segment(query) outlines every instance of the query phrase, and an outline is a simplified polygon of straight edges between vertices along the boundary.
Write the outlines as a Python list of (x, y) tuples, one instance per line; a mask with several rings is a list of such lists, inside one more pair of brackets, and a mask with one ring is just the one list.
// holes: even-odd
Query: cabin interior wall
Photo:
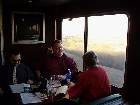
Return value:
[(139, 86), (140, 76), (139, 66), (140, 58), (140, 48), (139, 44), (140, 46), (139, 36), (140, 32), (139, 28), (140, 26), (140, 22), (139, 17), (140, 19), (140, 14), (136, 11), (138, 11), (138, 8), (134, 8), (136, 9), (129, 9), (130, 17), (129, 21), (130, 23), (129, 31), (128, 36), (127, 53), (126, 70), (126, 75), (125, 73), (126, 77), (124, 87), (126, 91), (125, 96), (130, 100), (140, 101), (139, 99), (140, 95), (140, 84)]
[[(5, 59), (8, 59), (7, 56), (6, 56), (10, 47), (13, 46), (19, 49), (21, 50), (21, 53), (23, 57), (23, 61), (28, 65), (30, 66), (33, 71), (35, 70), (35, 66), (36, 64), (39, 60), (39, 59), (48, 53), (48, 47), (50, 47), (50, 42), (55, 39), (55, 19), (53, 14), (52, 12), (54, 11), (51, 11), (44, 9), (44, 11), (41, 10), (41, 12), (44, 12), (45, 14), (45, 43), (31, 44), (15, 44), (13, 45), (12, 42), (12, 32), (11, 17), (11, 13), (14, 11), (21, 11), (26, 12), (30, 11), (31, 9), (28, 10), (26, 7), (26, 10), (22, 9), (21, 10), (18, 8), (15, 9), (4, 7), (3, 16), (4, 17), (3, 20), (4, 25), (3, 23), (4, 40), (4, 51)], [(39, 8), (38, 10), (32, 12), (40, 12), (40, 10)]]
[(56, 24), (56, 39), (62, 40), (62, 18), (56, 18), (56, 22), (55, 20)]
[(0, 1), (0, 31), (2, 28), (2, 4), (1, 0)]
[(118, 11), (124, 10), (126, 7), (125, 8), (126, 4), (123, 3), (125, 2), (121, 2), (121, 3), (117, 0), (117, 1), (115, 0), (111, 1), (113, 0), (109, 1), (103, 1), (101, 2), (100, 0), (94, 1), (96, 0), (90, 0), (85, 2), (84, 0), (82, 3), (82, 0), (79, 4), (79, 2), (75, 3), (75, 2), (73, 3), (61, 6), (60, 6), (58, 10), (59, 10), (59, 15), (60, 15), (65, 18), (77, 17), (82, 16), (89, 16), (95, 14), (93, 15), (98, 14), (104, 14), (106, 11), (107, 13), (110, 12), (110, 13), (113, 12), (111, 13)]
[(1, 34), (2, 30), (2, 4), (1, 0), (0, 1), (0, 66), (2, 63), (2, 54), (1, 56), (2, 52), (2, 39), (1, 41), (2, 37), (2, 32)]

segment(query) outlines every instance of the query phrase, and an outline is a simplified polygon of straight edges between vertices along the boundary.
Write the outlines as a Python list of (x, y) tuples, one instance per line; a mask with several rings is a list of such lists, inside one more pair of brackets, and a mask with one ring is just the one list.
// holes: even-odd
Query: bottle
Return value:
[(67, 85), (68, 83), (69, 82), (70, 82), (72, 78), (72, 74), (70, 69), (68, 69), (66, 74), (64, 76), (66, 77), (61, 81), (61, 85)]
[(43, 76), (41, 74), (40, 82), (41, 80), (40, 88), (41, 90), (46, 89), (47, 85), (47, 79)]
[(72, 76), (71, 75), (71, 71), (72, 70), (68, 69), (68, 73), (66, 75), (66, 82), (72, 81), (71, 80)]
[(47, 89), (48, 87), (48, 93), (47, 91), (48, 95), (48, 96), (52, 96), (53, 94), (53, 76), (51, 74), (49, 81), (48, 79)]
[(31, 88), (30, 84), (25, 84), (24, 82), (23, 86), (24, 84), (24, 93), (30, 93), (31, 92)]

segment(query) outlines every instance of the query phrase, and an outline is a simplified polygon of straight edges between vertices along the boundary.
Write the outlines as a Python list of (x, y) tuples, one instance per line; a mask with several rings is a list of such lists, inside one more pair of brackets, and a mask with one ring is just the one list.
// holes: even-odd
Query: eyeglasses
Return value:
[(14, 62), (20, 62), (21, 60), (22, 59), (19, 59), (15, 60), (11, 60)]

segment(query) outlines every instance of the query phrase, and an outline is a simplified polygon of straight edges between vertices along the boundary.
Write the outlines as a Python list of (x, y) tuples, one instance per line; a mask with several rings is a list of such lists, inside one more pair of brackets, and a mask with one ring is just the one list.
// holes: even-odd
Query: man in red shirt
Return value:
[(52, 47), (51, 45), (53, 53), (45, 58), (43, 58), (43, 59), (37, 67), (36, 70), (37, 68), (36, 72), (39, 79), (40, 77), (41, 72), (47, 79), (48, 77), (49, 79), (50, 75), (65, 75), (68, 71), (68, 69), (70, 69), (72, 73), (72, 75), (73, 75), (78, 72), (77, 66), (74, 60), (72, 59), (74, 58), (69, 57), (64, 53), (64, 49), (61, 41), (59, 40), (54, 40), (52, 43)]
[(78, 80), (75, 84), (71, 82), (69, 84), (69, 88), (65, 97), (65, 98), (70, 99), (74, 99), (79, 98), (81, 103), (88, 103), (95, 100), (100, 98), (106, 96), (110, 95), (111, 91), (109, 80), (105, 71), (102, 67), (98, 65), (97, 57), (95, 53), (92, 51), (85, 53), (83, 57), (84, 62), (87, 70), (85, 72), (81, 73)]

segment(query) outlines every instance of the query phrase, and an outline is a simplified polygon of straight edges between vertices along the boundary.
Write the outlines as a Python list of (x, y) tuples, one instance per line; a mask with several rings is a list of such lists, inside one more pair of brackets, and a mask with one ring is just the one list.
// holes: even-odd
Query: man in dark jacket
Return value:
[(29, 68), (29, 67), (25, 65), (22, 63), (21, 62), (21, 55), (19, 50), (14, 48), (12, 48), (9, 52), (9, 56), (8, 56), (9, 58), (7, 63), (1, 67), (0, 72), (0, 92), (1, 96), (3, 92), (4, 93), (9, 92), (9, 85), (14, 84), (20, 83), (24, 83), (33, 84), (33, 74)]

